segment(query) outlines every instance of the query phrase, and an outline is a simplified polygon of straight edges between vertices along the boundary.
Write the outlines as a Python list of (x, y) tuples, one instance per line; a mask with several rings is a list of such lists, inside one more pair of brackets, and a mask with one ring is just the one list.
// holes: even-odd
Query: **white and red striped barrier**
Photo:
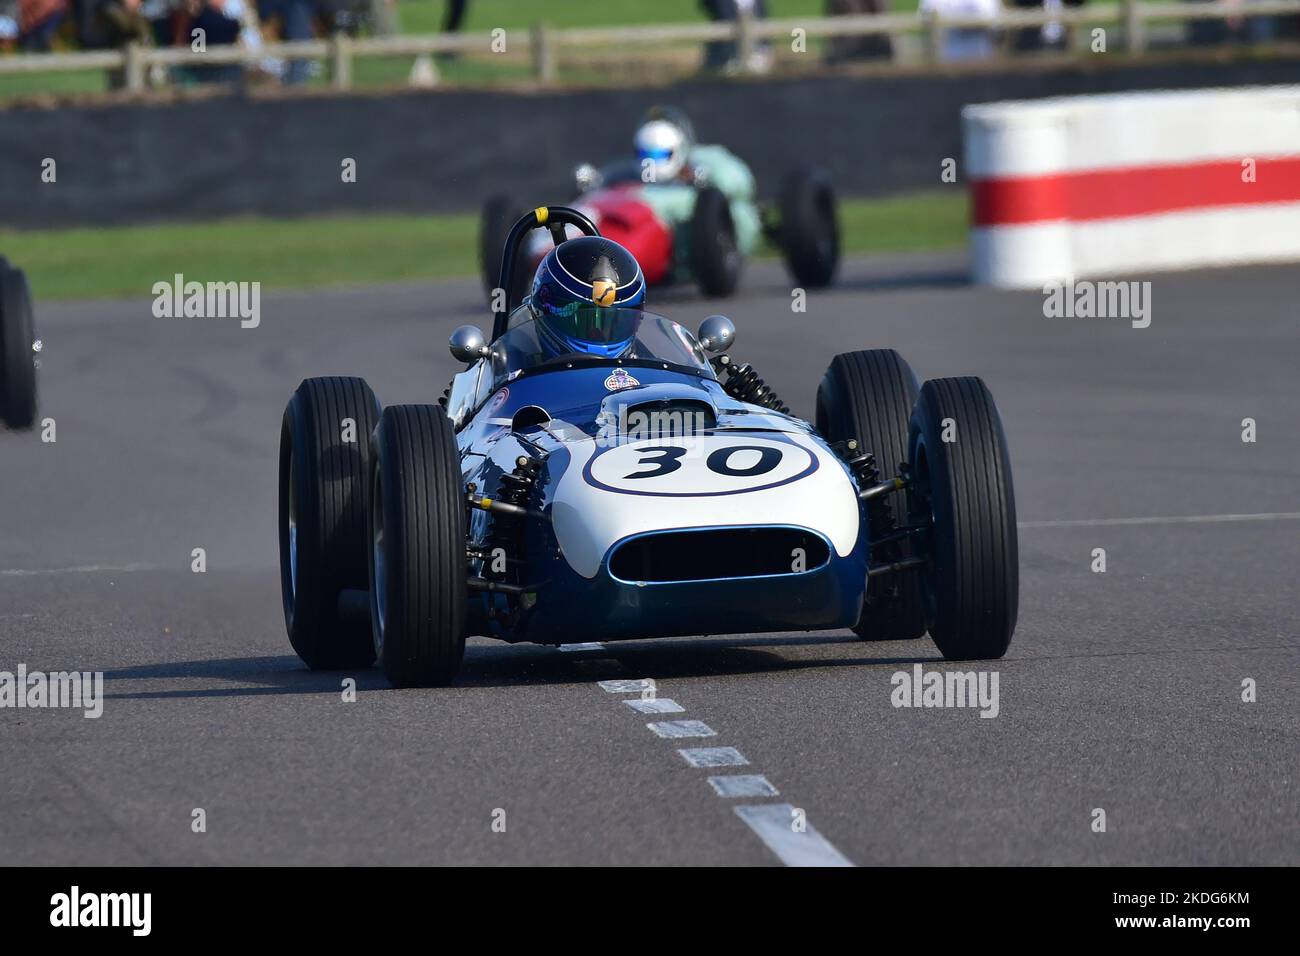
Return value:
[(972, 268), (976, 283), (1024, 289), (1081, 277), (1257, 262), (1300, 260), (1300, 86), (1287, 86), (1085, 96), (974, 105), (963, 109), (965, 168), (972, 192)]

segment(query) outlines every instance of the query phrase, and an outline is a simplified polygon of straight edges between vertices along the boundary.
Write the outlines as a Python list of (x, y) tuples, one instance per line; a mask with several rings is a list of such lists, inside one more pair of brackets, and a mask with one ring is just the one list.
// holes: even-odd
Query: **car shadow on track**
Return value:
[[(942, 659), (936, 654), (918, 656), (917, 651), (933, 650), (927, 643), (918, 647), (912, 642), (885, 644), (866, 644), (854, 636), (778, 635), (761, 637), (748, 636), (659, 641), (614, 642), (605, 646), (603, 652), (591, 652), (593, 665), (603, 659), (613, 659), (631, 677), (652, 677), (656, 679), (756, 675), (769, 673), (849, 667), (892, 666), (933, 663)], [(857, 651), (841, 656), (826, 656), (825, 650), (840, 645)], [(886, 650), (898, 652), (893, 655), (882, 655)], [(781, 648), (790, 648), (791, 652), (782, 653)]]
[[(711, 638), (670, 641), (613, 642), (600, 649), (570, 653), (544, 646), (473, 643), (467, 646), (464, 664), (454, 685), (436, 690), (445, 693), (492, 687), (589, 683), (609, 677), (675, 679), (757, 674), (844, 667), (899, 666), (940, 662), (938, 654), (908, 654), (912, 644), (865, 645), (856, 638), (795, 635), (761, 637)], [(281, 655), (167, 662), (134, 666), (105, 672), (106, 699), (144, 700), (339, 693), (343, 678), (354, 677), (358, 692), (391, 688), (379, 668), (324, 672), (309, 671), (295, 655)], [(866, 649), (898, 648), (898, 656), (793, 656), (779, 652), (780, 648), (822, 648), (839, 644)], [(112, 690), (113, 682), (145, 682), (162, 681), (162, 689)], [(228, 682), (242, 686), (211, 686), (215, 682)]]
[[(388, 688), (388, 684), (381, 672), (374, 668), (349, 671), (311, 672), (295, 655), (281, 655), (163, 662), (133, 666), (104, 672), (107, 699), (130, 700), (209, 698), (286, 694), (340, 693), (342, 678), (354, 677), (358, 691)], [(112, 690), (114, 682), (138, 682), (159, 681), (173, 685), (161, 690)], [(230, 682), (236, 684), (257, 686), (210, 686), (215, 682)]]

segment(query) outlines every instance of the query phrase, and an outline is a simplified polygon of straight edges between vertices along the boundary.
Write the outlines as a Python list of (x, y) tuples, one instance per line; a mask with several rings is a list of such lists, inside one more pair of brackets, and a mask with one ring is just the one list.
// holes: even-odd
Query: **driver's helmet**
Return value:
[(640, 266), (628, 250), (618, 243), (600, 236), (583, 236), (565, 241), (550, 251), (539, 264), (526, 302), (535, 319), (543, 346), (556, 355), (575, 353), (610, 358), (618, 357), (628, 348), (635, 334), (638, 316), (644, 302), (646, 285)]
[(685, 168), (689, 152), (695, 142), (694, 132), (689, 121), (682, 112), (671, 107), (652, 107), (635, 134), (634, 141), (637, 158), (644, 173), (647, 168), (653, 170), (653, 181), (666, 182), (675, 179)]

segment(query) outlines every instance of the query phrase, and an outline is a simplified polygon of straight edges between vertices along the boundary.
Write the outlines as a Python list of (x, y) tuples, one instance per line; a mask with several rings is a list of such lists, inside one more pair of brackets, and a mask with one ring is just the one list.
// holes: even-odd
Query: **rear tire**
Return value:
[(280, 451), (279, 518), (282, 595), (289, 640), (301, 659), (313, 670), (367, 668), (374, 660), (373, 644), (365, 615), (340, 615), (339, 598), (343, 590), (364, 592), (367, 587), (366, 483), (369, 475), (369, 440), (381, 409), (372, 389), (360, 378), (329, 377), (305, 379), (290, 399), (283, 418)]
[[(907, 496), (912, 523), (931, 523), (930, 564), (919, 575), (927, 628), (943, 656), (950, 660), (1001, 659), (1010, 645), (1018, 613), (1018, 556), (1016, 518), (1010, 465), (1002, 423), (990, 392), (979, 377), (928, 380), (922, 388), (910, 424), (911, 485)], [(944, 441), (945, 422), (949, 422), (949, 441)]]
[(466, 556), (466, 501), (458, 452), (451, 424), (441, 407), (424, 405), (398, 405), (386, 409), (375, 432), (371, 483), (369, 564), (372, 628), (376, 652), (386, 676), (396, 686), (447, 685), (455, 676), (463, 659), (468, 572)]
[(0, 418), (9, 429), (22, 430), (31, 428), (35, 420), (37, 408), (37, 396), (34, 346), (35, 336), (30, 289), (24, 272), (11, 266), (0, 256)]
[(840, 233), (835, 199), (828, 172), (819, 168), (795, 171), (786, 178), (780, 197), (780, 240), (787, 266), (796, 283), (803, 288), (823, 288), (831, 283), (837, 270), (840, 256)]
[[(897, 476), (901, 463), (907, 459), (909, 418), (918, 392), (917, 375), (895, 350), (866, 350), (835, 355), (818, 389), (816, 405), (816, 428), (830, 443), (856, 438), (859, 444), (858, 453), (872, 452), (883, 479)], [(917, 571), (906, 571), (870, 580), (861, 617), (853, 630), (866, 640), (907, 640), (922, 637), (925, 631)], [(876, 500), (870, 506), (873, 537), (890, 527), (906, 524), (906, 502), (897, 492)], [(913, 551), (910, 541), (875, 550), (872, 563), (910, 557)]]
[[(525, 211), (510, 197), (503, 194), (491, 196), (485, 203), (481, 212), (479, 238), (479, 257), (482, 279), (490, 307), (492, 303), (492, 294), (499, 281), (505, 242), (511, 229)], [(513, 294), (508, 298), (517, 304), (527, 292), (527, 287), (531, 278), (526, 268), (517, 268), (521, 263), (517, 260)]]
[(727, 297), (733, 294), (738, 284), (743, 261), (739, 248), (729, 203), (725, 195), (715, 187), (704, 187), (697, 192), (693, 215), (688, 225), (687, 241), (688, 267), (702, 294), (709, 297)]

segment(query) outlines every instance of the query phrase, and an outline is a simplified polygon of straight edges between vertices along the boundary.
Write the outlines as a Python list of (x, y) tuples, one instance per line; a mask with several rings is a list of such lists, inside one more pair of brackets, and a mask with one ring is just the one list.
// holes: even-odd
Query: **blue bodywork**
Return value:
[[(859, 519), (856, 544), (843, 556), (827, 543), (827, 560), (797, 572), (674, 582), (621, 581), (609, 572), (609, 556), (626, 541), (618, 540), (606, 552), (594, 577), (579, 574), (564, 556), (551, 519), (558, 482), (573, 463), (574, 435), (593, 437), (609, 428), (614, 399), (660, 401), (708, 412), (708, 433), (778, 442), (793, 433), (827, 447), (805, 422), (730, 397), (710, 370), (648, 361), (606, 361), (526, 370), (493, 380), (488, 358), (457, 375), (448, 398), (448, 413), (456, 426), (464, 480), (484, 497), (497, 498), (520, 457), (545, 458), (526, 503), (535, 515), (508, 521), (510, 545), (504, 549), (518, 564), (523, 594), (478, 591), (471, 593), (468, 632), (508, 640), (551, 644), (682, 635), (827, 629), (853, 626), (861, 614), (868, 560), (867, 521)], [(469, 529), (470, 546), (486, 554), (502, 543), (502, 520), (496, 513), (473, 509)], [(839, 468), (857, 492), (854, 474), (829, 449), (826, 456), (812, 456), (813, 467)], [(673, 501), (628, 495), (626, 508), (673, 509)], [(635, 379), (636, 387), (611, 389), (611, 377), (620, 367)], [(471, 560), (472, 573), (492, 580), (488, 559)], [(781, 514), (754, 523), (756, 527), (782, 527)], [(814, 529), (801, 528), (825, 540), (827, 535)], [(676, 530), (678, 523), (666, 519), (663, 527)]]

